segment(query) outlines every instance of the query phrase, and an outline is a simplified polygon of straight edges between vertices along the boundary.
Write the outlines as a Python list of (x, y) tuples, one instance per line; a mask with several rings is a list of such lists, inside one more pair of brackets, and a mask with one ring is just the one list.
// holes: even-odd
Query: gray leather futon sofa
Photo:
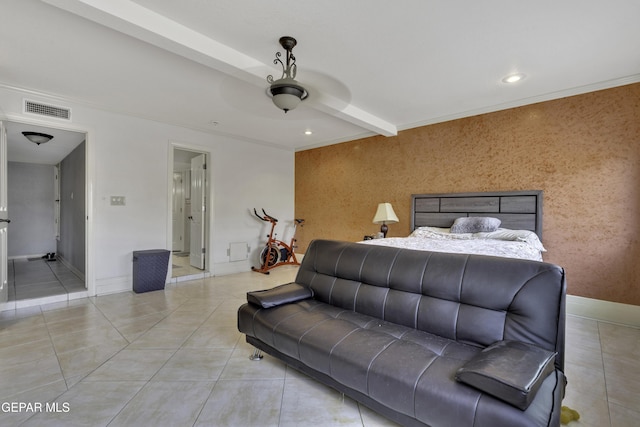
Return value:
[(238, 309), (238, 327), (250, 344), (403, 425), (465, 427), (559, 426), (561, 405), (566, 382), (564, 372), (565, 273), (562, 268), (548, 263), (486, 256), (440, 253), (315, 239), (309, 246), (294, 282), (271, 289), (247, 293), (248, 302)]

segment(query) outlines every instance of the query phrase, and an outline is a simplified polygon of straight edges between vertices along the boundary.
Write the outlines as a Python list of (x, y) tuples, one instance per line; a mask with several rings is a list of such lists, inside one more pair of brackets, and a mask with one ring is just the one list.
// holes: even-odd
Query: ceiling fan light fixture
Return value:
[(308, 97), (307, 91), (293, 79), (286, 78), (275, 81), (270, 87), (268, 92), (272, 95), (272, 100), (275, 105), (286, 112), (296, 108), (302, 100)]
[(273, 103), (286, 113), (290, 110), (295, 109), (301, 101), (307, 98), (309, 94), (306, 89), (295, 80), (297, 69), (295, 56), (292, 53), (292, 48), (296, 46), (297, 42), (293, 37), (283, 36), (278, 40), (286, 52), (285, 63), (280, 59), (281, 53), (277, 52), (274, 64), (281, 64), (283, 71), (281, 78), (276, 80), (272, 75), (267, 76), (267, 80), (271, 85), (267, 92), (272, 98)]
[(30, 141), (38, 145), (49, 142), (53, 137), (54, 136), (48, 134), (36, 132), (35, 132), (26, 131), (21, 133)]

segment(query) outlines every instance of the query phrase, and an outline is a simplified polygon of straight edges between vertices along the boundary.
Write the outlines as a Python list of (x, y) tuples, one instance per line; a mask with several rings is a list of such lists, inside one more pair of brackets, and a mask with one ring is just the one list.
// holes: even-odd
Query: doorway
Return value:
[[(3, 125), (6, 136), (6, 152), (2, 156), (2, 163), (6, 173), (3, 177), (3, 188), (6, 184), (6, 215), (9, 221), (6, 228), (6, 246), (3, 251), (1, 270), (4, 284), (0, 309), (8, 309), (61, 301), (87, 296), (86, 265), (86, 133), (60, 129), (20, 122), (4, 121)], [(22, 132), (35, 132), (52, 136), (49, 142), (33, 143), (24, 136)]]
[(171, 185), (170, 183), (171, 205), (171, 277), (177, 280), (187, 280), (201, 276), (207, 273), (209, 269), (208, 260), (208, 232), (209, 222), (208, 195), (208, 173), (207, 169), (208, 153), (184, 147), (172, 146)]

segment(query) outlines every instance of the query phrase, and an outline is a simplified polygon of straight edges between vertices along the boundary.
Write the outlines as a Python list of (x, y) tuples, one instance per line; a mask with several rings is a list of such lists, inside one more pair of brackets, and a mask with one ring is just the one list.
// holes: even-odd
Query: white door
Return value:
[(7, 302), (8, 298), (8, 276), (7, 272), (8, 268), (7, 247), (7, 231), (9, 220), (8, 218), (7, 199), (7, 139), (4, 124), (0, 121), (0, 303)]
[(200, 269), (205, 269), (205, 229), (206, 197), (205, 193), (206, 187), (205, 171), (206, 167), (205, 158), (205, 154), (201, 154), (191, 159), (191, 201), (190, 224), (190, 265)]
[(184, 194), (182, 173), (178, 172), (173, 172), (173, 186), (172, 209), (172, 235), (173, 237), (172, 250), (180, 252), (184, 251)]

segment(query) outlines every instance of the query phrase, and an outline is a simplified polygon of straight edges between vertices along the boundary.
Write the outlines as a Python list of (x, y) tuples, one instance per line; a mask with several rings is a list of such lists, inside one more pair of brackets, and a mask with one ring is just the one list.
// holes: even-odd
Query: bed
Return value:
[(522, 191), (473, 193), (412, 194), (411, 233), (408, 237), (394, 237), (382, 239), (367, 240), (360, 243), (440, 252), (467, 253), (543, 261), (542, 254), (546, 250), (542, 244), (542, 190)]

